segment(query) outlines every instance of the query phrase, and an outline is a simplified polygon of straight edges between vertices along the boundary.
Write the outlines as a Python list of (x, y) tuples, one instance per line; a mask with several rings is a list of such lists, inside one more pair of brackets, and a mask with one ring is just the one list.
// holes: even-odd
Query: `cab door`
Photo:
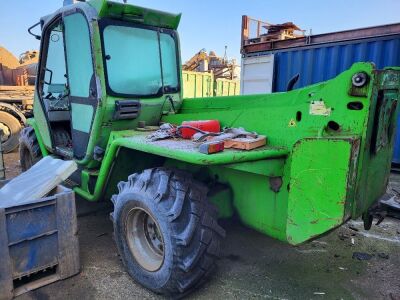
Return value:
[[(67, 103), (65, 95), (68, 94), (64, 49), (63, 28), (61, 15), (58, 15), (43, 28), (43, 32), (41, 40), (40, 57), (38, 67), (38, 71), (36, 83), (34, 107), (33, 111), (36, 123), (43, 141), (47, 149), (53, 149), (57, 146), (54, 142), (52, 126), (54, 122), (62, 121), (69, 122), (70, 116), (68, 103), (65, 109), (60, 110), (60, 103)], [(63, 118), (60, 118), (61, 114)]]
[(73, 154), (76, 159), (83, 159), (87, 151), (93, 121), (97, 106), (97, 91), (92, 54), (91, 39), (89, 25), (85, 16), (79, 12), (74, 13), (63, 16), (67, 73), (69, 92), (69, 101), (71, 109), (71, 130), (73, 150)]

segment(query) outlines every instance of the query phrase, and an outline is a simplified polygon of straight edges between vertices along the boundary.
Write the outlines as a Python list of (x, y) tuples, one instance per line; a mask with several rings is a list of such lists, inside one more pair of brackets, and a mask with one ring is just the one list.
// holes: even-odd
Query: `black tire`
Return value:
[(31, 127), (25, 127), (21, 132), (19, 142), (20, 142), (19, 147), (20, 161), (22, 172), (27, 170), (40, 160), (42, 156), (37, 138), (33, 128)]
[(2, 141), (2, 150), (6, 153), (13, 152), (11, 151), (15, 150), (18, 146), (19, 141), (18, 141), (20, 133), (22, 127), (20, 122), (15, 116), (11, 114), (6, 111), (1, 111), (0, 109), (0, 123), (0, 128), (3, 127), (4, 131), (6, 131)]
[[(167, 296), (179, 296), (186, 294), (206, 281), (215, 268), (215, 261), (219, 258), (221, 241), (226, 232), (217, 224), (217, 209), (207, 201), (207, 188), (201, 183), (193, 179), (188, 173), (164, 168), (148, 169), (139, 174), (134, 174), (129, 177), (127, 182), (118, 183), (119, 194), (113, 196), (114, 210), (112, 216), (117, 247), (123, 262), (130, 276), (145, 287), (157, 293)], [(131, 212), (145, 210), (155, 222), (163, 243), (163, 261), (158, 268), (151, 271), (138, 261), (131, 250), (127, 234)], [(140, 256), (142, 252), (138, 252)]]

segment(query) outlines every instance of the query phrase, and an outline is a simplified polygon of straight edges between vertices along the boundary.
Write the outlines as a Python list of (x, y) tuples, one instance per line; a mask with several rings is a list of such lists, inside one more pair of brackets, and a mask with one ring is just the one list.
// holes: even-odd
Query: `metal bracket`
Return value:
[(41, 36), (33, 33), (32, 30), (34, 28), (41, 24), (40, 20), (39, 22), (35, 23), (35, 24), (28, 28), (28, 33), (33, 36), (38, 40), (41, 40)]

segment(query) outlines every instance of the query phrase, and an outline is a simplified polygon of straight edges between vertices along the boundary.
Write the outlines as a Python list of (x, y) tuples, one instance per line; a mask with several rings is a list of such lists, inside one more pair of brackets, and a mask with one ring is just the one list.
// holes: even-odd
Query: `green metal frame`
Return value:
[[(75, 188), (76, 193), (90, 201), (97, 201), (116, 193), (116, 184), (131, 174), (149, 168), (163, 166), (177, 168), (190, 172), (197, 179), (212, 187), (209, 197), (219, 208), (221, 217), (230, 218), (235, 212), (244, 224), (270, 236), (292, 244), (299, 244), (335, 228), (350, 218), (356, 218), (366, 212), (385, 191), (388, 180), (398, 108), (400, 80), (400, 69), (394, 68), (378, 71), (369, 63), (358, 63), (332, 80), (285, 93), (182, 100), (181, 92), (171, 95), (176, 102), (175, 112), (164, 96), (153, 99), (141, 99), (141, 115), (135, 120), (112, 120), (116, 98), (106, 94), (103, 57), (97, 20), (93, 18), (90, 22), (95, 70), (100, 82), (101, 96), (94, 120), (86, 158), (76, 162), (82, 166), (81, 187)], [(178, 124), (186, 120), (199, 120), (218, 119), (223, 126), (244, 128), (267, 136), (268, 142), (266, 147), (250, 151), (227, 150), (211, 156), (199, 153), (190, 141), (166, 141), (150, 142), (145, 139), (147, 133), (137, 130), (138, 122), (143, 120), (149, 125), (158, 125), (160, 121)], [(96, 9), (98, 17), (111, 17), (172, 29), (177, 29), (180, 15), (168, 14), (124, 4), (94, 0), (84, 4)], [(29, 123), (34, 127), (43, 154), (52, 153), (51, 145), (45, 143), (38, 123), (43, 124), (43, 115), (39, 112)], [(366, 74), (368, 79), (364, 86), (358, 88), (352, 81), (354, 74)], [(96, 145), (106, 149), (101, 163), (93, 158), (93, 150)], [(41, 105), (36, 97), (35, 105)]]

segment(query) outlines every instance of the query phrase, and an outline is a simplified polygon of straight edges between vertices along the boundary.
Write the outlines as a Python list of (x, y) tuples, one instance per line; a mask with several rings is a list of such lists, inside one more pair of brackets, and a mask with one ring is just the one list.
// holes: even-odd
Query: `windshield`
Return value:
[(150, 28), (129, 27), (117, 24), (110, 24), (105, 27), (103, 31), (103, 43), (106, 67), (107, 83), (111, 93), (119, 95), (142, 96), (150, 96), (159, 95), (165, 92), (177, 92), (179, 88), (179, 84), (176, 41), (169, 31), (149, 29)]

